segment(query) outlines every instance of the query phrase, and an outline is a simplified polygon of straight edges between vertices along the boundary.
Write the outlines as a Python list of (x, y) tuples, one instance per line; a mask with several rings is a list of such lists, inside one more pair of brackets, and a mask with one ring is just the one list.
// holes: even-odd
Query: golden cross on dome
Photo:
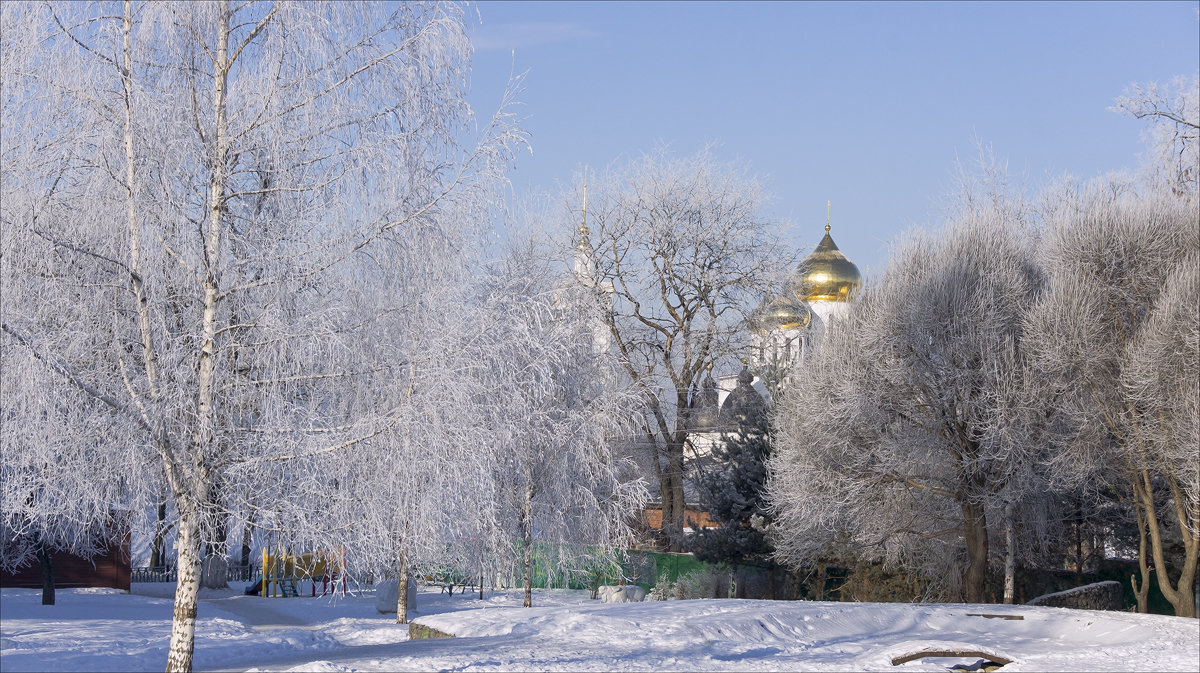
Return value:
[(825, 226), (825, 232), (829, 232), (831, 228), (830, 225), (830, 217), (831, 201), (827, 201), (827, 222)]

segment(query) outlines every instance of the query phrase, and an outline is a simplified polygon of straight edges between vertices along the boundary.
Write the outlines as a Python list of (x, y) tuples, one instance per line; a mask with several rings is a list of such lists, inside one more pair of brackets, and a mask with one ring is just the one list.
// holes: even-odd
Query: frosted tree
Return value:
[(1005, 508), (1039, 487), (1031, 468), (1038, 457), (1025, 429), (1030, 426), (1019, 403), (1027, 370), (1022, 319), (1041, 289), (1041, 273), (1033, 263), (1025, 224), (1027, 215), (1019, 200), (997, 199), (969, 202), (939, 235), (914, 233), (894, 251), (891, 264), (875, 285), (867, 289), (838, 329), (830, 330), (805, 372), (776, 409), (778, 433), (770, 464), (770, 497), (776, 509), (775, 543), (780, 557), (796, 565), (820, 556), (833, 543), (856, 547), (866, 557), (917, 570), (940, 583), (946, 596), (960, 593), (969, 602), (984, 602), (992, 528), (1005, 518)]
[(1145, 159), (1145, 166), (1152, 182), (1167, 188), (1178, 196), (1185, 196), (1195, 199), (1200, 197), (1200, 73), (1189, 78), (1181, 76), (1164, 86), (1154, 83), (1132, 85), (1125, 94), (1117, 99), (1115, 109), (1148, 122), (1149, 127), (1146, 132), (1148, 149)]
[(0, 542), (0, 567), (11, 571), (36, 562), (41, 568), (43, 583), (42, 604), (55, 604), (53, 552), (66, 551), (86, 558), (120, 544), (129, 527), (131, 491), (137, 481), (137, 467), (145, 458), (120, 427), (102, 413), (87, 414), (85, 423), (72, 409), (99, 403), (77, 391), (60, 391), (49, 378), (56, 376), (25, 349), (7, 348), (0, 355), (0, 366), (6, 375), (0, 416), (0, 510), (3, 514)]
[[(743, 309), (761, 297), (773, 271), (782, 267), (772, 225), (758, 213), (765, 199), (757, 181), (731, 167), (717, 163), (707, 151), (687, 158), (673, 158), (661, 150), (612, 171), (590, 185), (587, 213), (594, 249), (593, 286), (614, 288), (607, 323), (627, 376), (648, 392), (637, 442), (647, 448), (663, 509), (663, 533), (670, 550), (681, 550), (685, 508), (685, 454), (689, 397), (713, 368), (734, 365), (744, 346)], [(572, 209), (583, 199), (572, 195)]]
[[(418, 302), (402, 312), (394, 312), (369, 330), (373, 334), (363, 360), (378, 366), (371, 394), (386, 397), (398, 420), (388, 430), (355, 446), (353, 460), (323, 456), (314, 460), (313, 470), (324, 478), (312, 491), (325, 504), (306, 513), (337, 523), (323, 542), (325, 548), (345, 548), (360, 568), (376, 574), (396, 576), (401, 588), (422, 569), (453, 567), (463, 572), (478, 570), (478, 563), (461, 563), (464, 546), (470, 551), (495, 543), (491, 537), (491, 510), (496, 489), (488, 431), (479, 421), (480, 408), (503, 402), (502, 391), (488, 390), (482, 370), (490, 366), (491, 348), (481, 336), (492, 328), (481, 319), (473, 285), (464, 278), (462, 284), (426, 285)], [(398, 592), (397, 622), (407, 623), (407, 591)], [(295, 530), (316, 527), (317, 521), (309, 526), (292, 526)]]
[[(1200, 227), (1194, 201), (1162, 190), (1140, 193), (1104, 184), (1079, 190), (1066, 188), (1053, 195), (1047, 214), (1048, 235), (1041, 255), (1050, 274), (1049, 290), (1030, 314), (1029, 323), (1038, 365), (1055, 398), (1054, 409), (1063, 417), (1052, 465), (1064, 484), (1092, 483), (1113, 489), (1134, 512), (1139, 536), (1140, 583), (1133, 578), (1140, 609), (1144, 611), (1151, 574), (1179, 616), (1195, 616), (1193, 586), (1200, 547), (1200, 501), (1195, 454), (1198, 399), (1197, 378), (1196, 274), (1200, 245)], [(1171, 536), (1178, 541), (1183, 552), (1179, 558), (1166, 557)]]
[[(4, 348), (22, 348), (59, 375), (59, 384), (90, 396), (97, 404), (72, 408), (71, 428), (99, 412), (118, 419), (160, 463), (177, 522), (179, 578), (167, 670), (190, 670), (206, 522), (230, 508), (227, 496), (265, 462), (286, 462), (338, 452), (393, 428), (398, 418), (364, 391), (359, 346), (350, 338), (362, 316), (341, 309), (371, 280), (362, 263), (386, 237), (447, 227), (449, 216), (484, 223), (512, 149), (522, 139), (503, 113), (477, 131), (465, 100), (470, 50), (459, 6), (292, 3), (126, 3), (122, 6), (6, 3), (3, 24), (4, 214), (6, 280), (14, 278), (13, 292), (39, 301), (4, 303)], [(49, 261), (51, 274), (24, 272), (28, 250)], [(280, 501), (256, 503), (263, 511), (288, 512), (287, 489), (277, 489)], [(66, 310), (72, 313), (71, 330), (51, 328)]]
[(613, 354), (599, 349), (593, 327), (600, 327), (601, 297), (566, 274), (552, 274), (547, 258), (531, 243), (513, 247), (490, 273), (483, 288), (488, 329), (482, 337), (490, 353), (483, 374), (495, 403), (480, 409), (480, 418), (488, 429), (497, 485), (496, 513), (497, 531), (523, 570), (524, 606), (532, 606), (532, 562), (538, 544), (549, 563), (566, 573), (599, 556), (611, 556), (632, 541), (631, 517), (644, 506), (647, 491), (633, 463), (616, 452), (615, 442), (627, 434), (639, 399), (638, 391), (621, 382)]
[[(140, 471), (147, 457), (134, 438), (133, 422), (106, 413), (113, 399), (102, 394), (104, 378), (119, 375), (114, 363), (93, 350), (120, 345), (109, 314), (115, 300), (111, 273), (94, 265), (76, 249), (55, 245), (49, 230), (56, 224), (85, 220), (89, 208), (78, 198), (92, 185), (68, 172), (83, 146), (95, 141), (93, 118), (86, 109), (72, 115), (40, 72), (62, 52), (62, 44), (48, 41), (45, 8), (29, 3), (10, 3), (0, 7), (0, 98), (3, 102), (0, 129), (0, 259), (0, 321), (5, 325), (0, 359), (0, 511), (4, 512), (0, 565), (10, 570), (37, 561), (43, 570), (43, 603), (55, 602), (51, 554), (58, 549), (87, 557), (101, 549), (119, 529), (113, 524), (137, 503)], [(59, 82), (81, 87), (87, 72), (61, 72)], [(44, 347), (37, 352), (26, 347), (36, 333)], [(60, 386), (65, 374), (74, 385)], [(17, 317), (20, 327), (9, 325)]]

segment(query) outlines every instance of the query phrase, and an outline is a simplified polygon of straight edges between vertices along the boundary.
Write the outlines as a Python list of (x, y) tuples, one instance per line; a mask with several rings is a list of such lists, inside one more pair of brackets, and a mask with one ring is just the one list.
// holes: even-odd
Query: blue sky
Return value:
[(784, 3), (482, 2), (476, 7), (483, 23), (475, 22), (472, 103), (482, 117), (494, 112), (509, 72), (528, 72), (519, 112), (532, 136), (533, 155), (521, 154), (511, 175), (515, 196), (557, 189), (586, 165), (595, 170), (666, 144), (678, 155), (689, 155), (714, 142), (717, 158), (750, 166), (773, 197), (766, 214), (790, 225), (788, 240), (802, 254), (816, 244), (823, 232), (826, 201), (831, 201), (834, 240), (861, 269), (884, 270), (889, 242), (911, 226), (938, 226), (960, 162), (975, 166), (980, 141), (1008, 166), (1010, 180), (1033, 191), (1062, 175), (1089, 178), (1138, 165), (1143, 123), (1108, 110), (1129, 84), (1195, 74), (1200, 60), (1200, 3), (1194, 2)]

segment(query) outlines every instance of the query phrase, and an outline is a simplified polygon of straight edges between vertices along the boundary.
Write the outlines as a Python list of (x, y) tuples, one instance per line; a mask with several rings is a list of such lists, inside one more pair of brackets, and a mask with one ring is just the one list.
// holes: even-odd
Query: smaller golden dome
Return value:
[(752, 331), (761, 333), (778, 330), (807, 329), (811, 321), (811, 309), (803, 302), (792, 297), (782, 296), (763, 303), (749, 316), (748, 321), (749, 326)]
[(862, 286), (862, 277), (856, 265), (844, 256), (833, 241), (829, 233), (830, 227), (826, 224), (826, 233), (814, 251), (797, 268), (796, 290), (798, 297), (807, 301), (847, 301), (851, 293)]

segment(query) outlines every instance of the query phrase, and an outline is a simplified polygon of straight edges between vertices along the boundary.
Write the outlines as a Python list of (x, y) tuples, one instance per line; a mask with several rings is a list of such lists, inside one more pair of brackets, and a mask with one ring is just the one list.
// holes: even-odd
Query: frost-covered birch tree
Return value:
[[(72, 110), (56, 87), (86, 88), (90, 72), (82, 68), (44, 76), (43, 71), (61, 57), (65, 44), (48, 40), (47, 14), (31, 2), (0, 6), (0, 100), (3, 104), (0, 126), (0, 309), (4, 326), (4, 343), (0, 356), (0, 480), (4, 533), (0, 562), (7, 568), (20, 567), (37, 558), (43, 569), (43, 603), (54, 604), (51, 552), (64, 549), (88, 557), (111, 540), (113, 516), (135, 505), (146, 456), (135, 437), (134, 420), (106, 413), (115, 399), (102, 393), (104, 381), (120, 375), (115, 362), (99, 352), (121, 344), (111, 313), (118, 299), (110, 270), (99, 268), (77, 247), (55, 244), (55, 229), (80, 231), (90, 214), (85, 197), (97, 180), (75, 172), (89, 146), (97, 142), (95, 109)], [(36, 334), (42, 346), (38, 351), (27, 347)], [(9, 328), (9, 322), (19, 315), (23, 324)], [(61, 385), (66, 376), (72, 385)]]
[[(659, 151), (605, 174), (588, 188), (587, 218), (595, 251), (594, 286), (615, 288), (607, 323), (627, 376), (647, 391), (643, 419), (635, 436), (647, 448), (662, 505), (664, 541), (671, 550), (681, 551), (685, 509), (685, 454), (689, 397), (714, 367), (735, 365), (744, 345), (743, 312), (763, 295), (773, 273), (782, 267), (773, 226), (759, 213), (765, 198), (756, 180), (733, 167), (720, 164), (707, 152), (679, 159)], [(578, 193), (570, 197), (573, 214), (583, 199)]]
[(532, 606), (532, 562), (538, 544), (547, 562), (561, 571), (580, 570), (585, 562), (599, 556), (611, 556), (632, 541), (631, 522), (645, 504), (645, 484), (632, 461), (622, 457), (615, 444), (628, 433), (640, 396), (619, 374), (614, 353), (598, 350), (594, 328), (603, 328), (600, 314), (603, 298), (571, 276), (552, 274), (548, 258), (532, 245), (513, 246), (491, 271), (483, 287), (487, 332), (481, 336), (490, 354), (482, 372), (492, 404), (480, 408), (480, 418), (489, 430), (487, 442), (494, 461), (497, 497), (494, 506), (498, 532), (508, 538), (500, 542), (522, 569), (525, 607)]
[[(167, 670), (190, 670), (205, 522), (227, 508), (232, 485), (265, 463), (335, 453), (392, 429), (398, 416), (366, 394), (348, 395), (362, 378), (360, 351), (348, 337), (361, 317), (341, 308), (369, 279), (354, 268), (384, 237), (444, 227), (447, 215), (483, 223), (511, 151), (521, 138), (503, 113), (477, 130), (465, 98), (471, 53), (460, 6), (433, 4), (222, 3), (6, 4), (4, 8), (4, 263), (22, 269), (35, 254), (53, 260), (53, 275), (6, 271), (35, 302), (4, 303), (4, 348), (23, 348), (136, 432), (138, 444), (158, 457), (178, 519), (176, 548), (180, 570)], [(66, 330), (54, 315), (67, 309), (80, 313)], [(256, 506), (286, 512), (288, 499)], [(74, 414), (96, 413), (96, 404), (73, 409)]]
[[(353, 504), (340, 513), (351, 542), (343, 541), (368, 569), (397, 578), (401, 587), (415, 574), (450, 569), (466, 577), (479, 571), (479, 561), (498, 545), (492, 510), (497, 493), (492, 436), (485, 421), (490, 408), (507, 403), (506, 391), (492, 389), (488, 376), (496, 349), (520, 349), (521, 343), (494, 343), (486, 336), (496, 328), (488, 320), (499, 318), (483, 309), (476, 280), (463, 273), (426, 285), (412, 309), (396, 314), (373, 339), (371, 359), (393, 363), (375, 385), (376, 394), (387, 393), (398, 410), (399, 421), (385, 433), (356, 447), (357, 459), (344, 467), (356, 476), (337, 487)], [(397, 621), (407, 622), (407, 592), (398, 592)], [(444, 268), (453, 256), (447, 253), (431, 261)]]
[(1041, 290), (1041, 274), (1032, 258), (1025, 210), (1017, 200), (970, 201), (939, 234), (915, 233), (899, 245), (879, 282), (868, 288), (837, 329), (831, 330), (796, 385), (775, 411), (778, 434), (770, 465), (770, 496), (776, 509), (776, 548), (782, 558), (798, 565), (818, 556), (833, 541), (851, 544), (868, 557), (919, 570), (942, 581), (946, 594), (984, 602), (992, 531), (1003, 518), (1006, 503), (1018, 502), (1031, 485), (1030, 469), (1038, 453), (1023, 434), (1019, 401), (1028, 367), (1022, 318)]

